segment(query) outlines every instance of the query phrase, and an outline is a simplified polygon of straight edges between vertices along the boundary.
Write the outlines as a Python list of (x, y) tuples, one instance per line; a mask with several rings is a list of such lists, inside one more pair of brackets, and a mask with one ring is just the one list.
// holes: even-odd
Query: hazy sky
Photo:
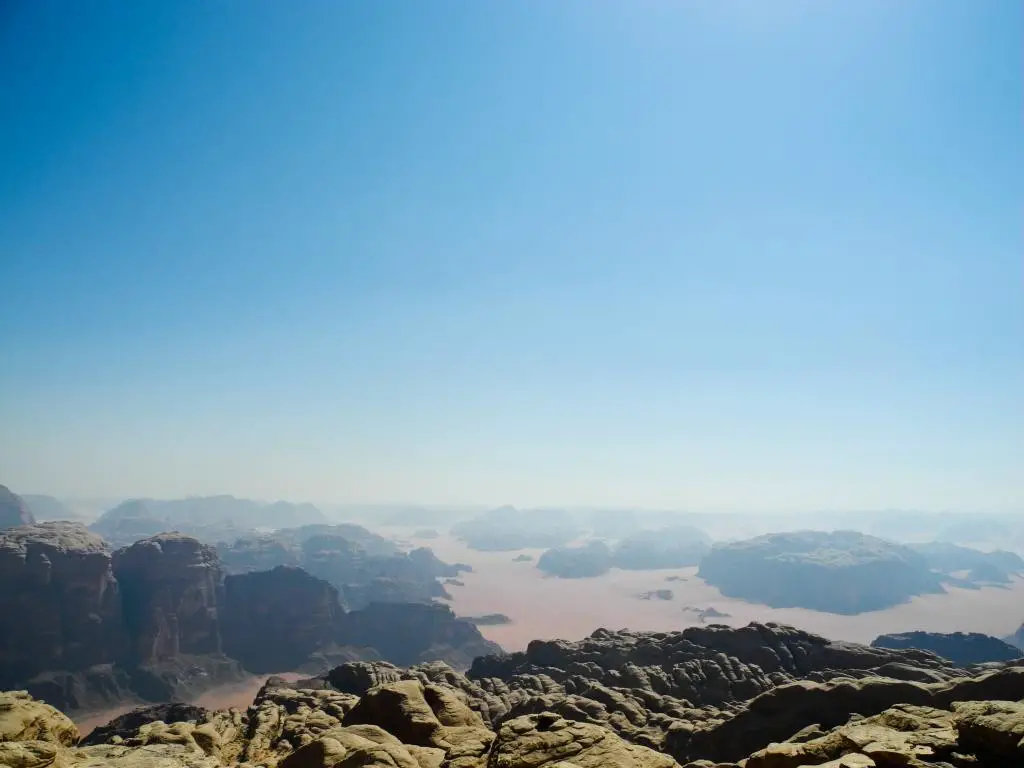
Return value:
[(262, 498), (774, 509), (847, 508), (1024, 509), (1024, 314), (1021, 223), (1024, 5), (1016, 0), (657, 2), (651, 0), (282, 2), (14, 0), (0, 8), (0, 481), (21, 492), (163, 496), (223, 492)]

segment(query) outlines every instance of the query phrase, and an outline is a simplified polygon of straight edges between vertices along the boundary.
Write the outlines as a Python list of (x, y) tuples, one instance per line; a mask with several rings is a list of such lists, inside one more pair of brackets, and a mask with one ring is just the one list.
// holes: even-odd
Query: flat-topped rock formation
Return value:
[(775, 607), (797, 607), (842, 614), (851, 614), (883, 609), (903, 602), (916, 595), (944, 592), (940, 576), (930, 568), (924, 556), (907, 547), (853, 531), (800, 531), (765, 535), (742, 541), (715, 545), (701, 562), (698, 575), (726, 595)]
[(1000, 639), (979, 633), (937, 633), (918, 631), (902, 633), (881, 635), (871, 643), (872, 647), (898, 649), (913, 648), (930, 651), (963, 666), (995, 662), (1010, 661), (1024, 657), (1024, 651)]

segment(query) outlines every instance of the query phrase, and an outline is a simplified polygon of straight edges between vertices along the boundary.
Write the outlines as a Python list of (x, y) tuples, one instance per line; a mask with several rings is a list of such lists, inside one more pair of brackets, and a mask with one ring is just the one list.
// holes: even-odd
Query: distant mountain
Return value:
[(705, 532), (692, 526), (675, 525), (671, 527), (637, 532), (621, 540), (613, 546), (597, 541), (575, 546), (569, 545), (548, 549), (538, 560), (537, 567), (546, 573), (564, 578), (582, 578), (599, 576), (613, 568), (628, 570), (651, 570), (684, 568), (698, 565), (711, 547), (711, 539)]
[(73, 510), (63, 502), (53, 496), (33, 494), (23, 494), (22, 499), (27, 505), (37, 521), (66, 520), (76, 521), (82, 519), (81, 515)]
[(1009, 582), (1010, 575), (1024, 572), (1024, 559), (1015, 553), (1003, 550), (986, 552), (948, 542), (937, 541), (925, 543), (907, 545), (913, 550), (924, 556), (930, 567), (948, 574), (959, 572), (977, 572), (981, 576), (987, 575), (991, 578), (981, 580)]
[(472, 519), (458, 523), (451, 528), (453, 534), (464, 541), (470, 548), (483, 551), (510, 551), (528, 548), (544, 548), (555, 547), (568, 543), (582, 532), (571, 514), (564, 510), (544, 510), (540, 509), (520, 510), (510, 506), (505, 506), (484, 513)]
[(886, 608), (901, 603), (915, 595), (944, 592), (940, 577), (930, 569), (926, 558), (913, 549), (854, 531), (798, 531), (764, 535), (749, 540), (715, 545), (701, 563), (698, 575), (726, 595), (778, 607), (798, 607), (843, 614), (852, 614)]
[(6, 486), (0, 485), (0, 529), (33, 524), (35, 520), (33, 514), (23, 498), (12, 492)]
[(171, 530), (187, 533), (209, 543), (236, 538), (246, 532), (261, 528), (278, 528), (327, 523), (321, 510), (310, 504), (299, 504), (282, 501), (267, 503), (227, 496), (211, 496), (170, 500), (136, 499), (125, 501), (100, 516), (89, 528), (115, 545), (126, 545), (140, 538)]
[(556, 547), (545, 551), (538, 560), (537, 568), (547, 574), (566, 578), (586, 578), (600, 576), (612, 568), (613, 561), (611, 549), (604, 542), (594, 541), (584, 545)]
[(871, 647), (893, 649), (916, 649), (928, 651), (948, 659), (958, 665), (963, 666), (993, 662), (1011, 661), (1024, 657), (1024, 653), (1018, 648), (1000, 639), (979, 633), (937, 633), (917, 631), (904, 633), (880, 635), (871, 643)]

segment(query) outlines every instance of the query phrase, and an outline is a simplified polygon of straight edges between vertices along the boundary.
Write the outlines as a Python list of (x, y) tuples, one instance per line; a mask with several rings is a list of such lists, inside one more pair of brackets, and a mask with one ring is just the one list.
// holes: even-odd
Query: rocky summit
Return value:
[(0, 765), (22, 768), (115, 766), (119, 768), (720, 768), (891, 768), (1010, 768), (1024, 763), (1024, 666), (997, 663), (977, 674), (930, 653), (837, 643), (784, 626), (755, 624), (739, 629), (711, 626), (670, 633), (597, 632), (581, 642), (536, 641), (523, 653), (480, 659), (466, 675), (439, 661), (402, 668), (383, 662), (349, 662), (316, 677), (291, 683), (271, 677), (248, 708), (211, 711), (188, 704), (163, 704), (139, 708), (83, 736), (61, 712), (23, 692), (0, 693)]

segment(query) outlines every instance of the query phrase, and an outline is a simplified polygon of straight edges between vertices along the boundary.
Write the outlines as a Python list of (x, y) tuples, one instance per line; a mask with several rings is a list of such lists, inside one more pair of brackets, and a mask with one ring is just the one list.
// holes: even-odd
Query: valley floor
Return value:
[[(890, 609), (850, 616), (799, 609), (776, 609), (728, 597), (696, 577), (696, 568), (667, 571), (615, 571), (589, 580), (546, 577), (530, 562), (513, 562), (521, 552), (478, 552), (451, 537), (443, 536), (422, 543), (431, 547), (442, 560), (470, 564), (475, 570), (458, 577), (464, 586), (448, 585), (453, 610), (462, 617), (501, 612), (512, 618), (512, 624), (480, 627), (482, 634), (511, 651), (524, 649), (530, 640), (560, 638), (576, 641), (599, 628), (668, 631), (702, 623), (695, 611), (683, 610), (713, 608), (730, 616), (706, 621), (741, 626), (753, 621), (785, 623), (832, 638), (868, 643), (880, 634), (916, 630), (940, 632), (973, 631), (1003, 637), (1015, 632), (1024, 617), (1024, 579), (1016, 579), (1012, 585), (975, 590), (950, 588), (947, 594), (922, 596)], [(637, 594), (668, 588), (674, 592), (673, 600), (640, 600)], [(542, 550), (527, 550), (536, 560)], [(673, 576), (683, 577), (684, 581), (666, 581)]]

